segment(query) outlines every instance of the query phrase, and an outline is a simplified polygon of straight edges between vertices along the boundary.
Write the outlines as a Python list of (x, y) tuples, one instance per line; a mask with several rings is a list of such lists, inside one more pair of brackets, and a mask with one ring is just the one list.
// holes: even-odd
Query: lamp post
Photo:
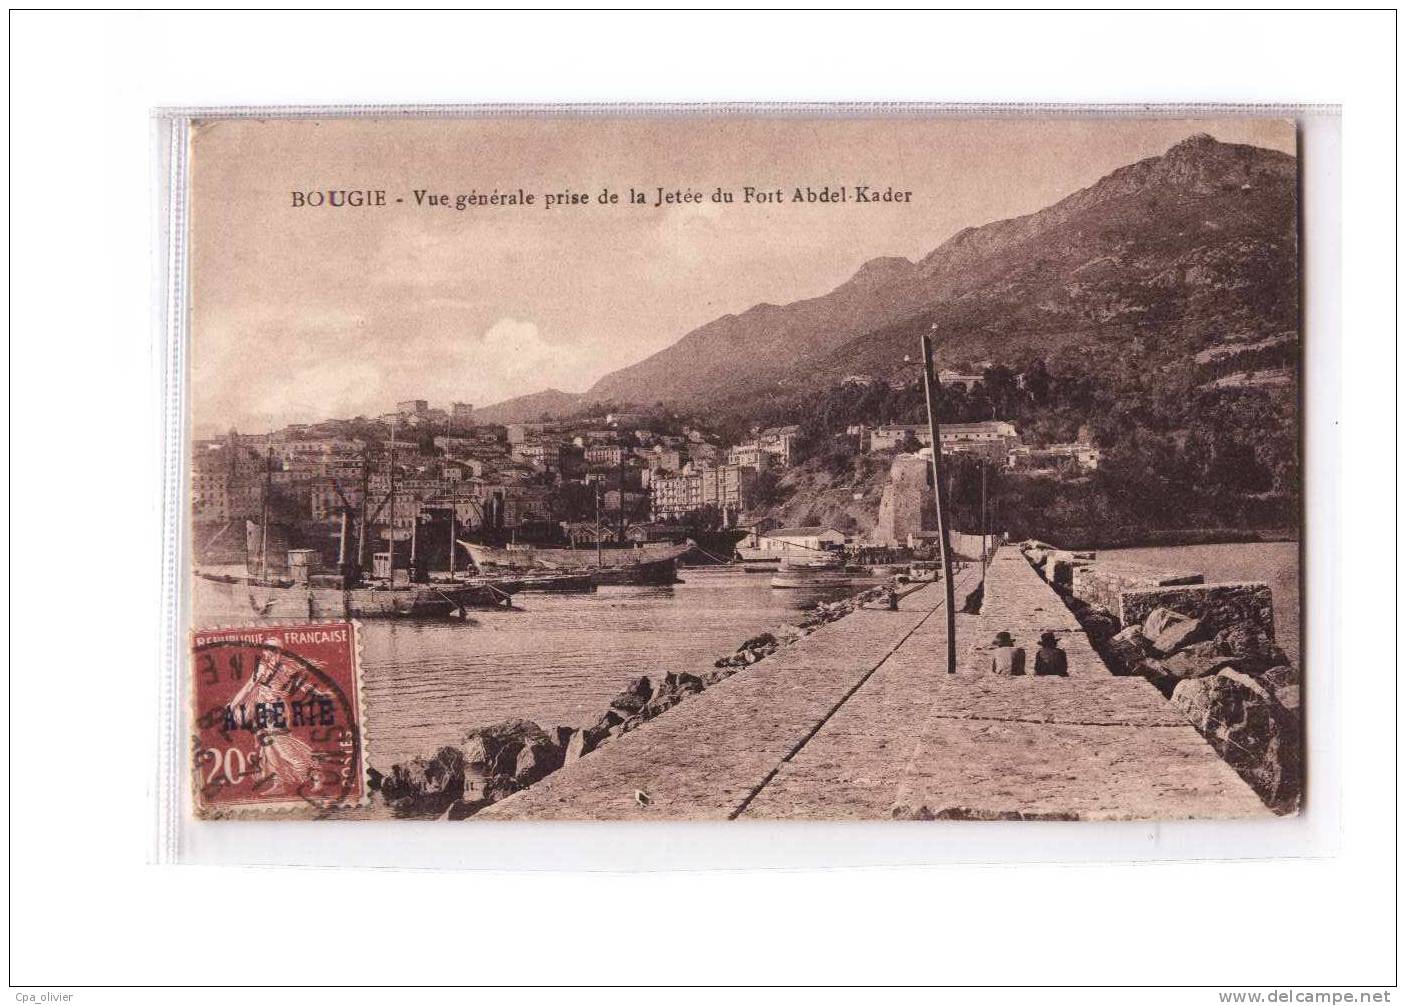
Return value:
[(945, 592), (947, 642), (947, 672), (955, 675), (957, 665), (954, 596), (947, 515), (941, 475), (941, 453), (936, 395), (937, 382), (935, 377), (931, 334), (925, 333), (922, 337), (925, 392), (931, 439), (931, 460), (934, 483), (934, 495), (937, 514), (940, 554)]

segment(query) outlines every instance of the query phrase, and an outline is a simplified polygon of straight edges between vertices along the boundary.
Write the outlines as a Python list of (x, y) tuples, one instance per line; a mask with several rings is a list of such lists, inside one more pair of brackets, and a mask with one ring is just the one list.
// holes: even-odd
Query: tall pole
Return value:
[(981, 457), (981, 535), (982, 541), (981, 568), (982, 584), (984, 585), (988, 556), (987, 531), (988, 518), (987, 513), (987, 458)]
[(451, 501), (449, 509), (449, 573), (451, 581), (455, 576), (456, 527), (457, 522), (456, 517), (457, 510), (455, 504)]
[(934, 372), (932, 338), (930, 334), (923, 334), (922, 339), (924, 366), (924, 383), (931, 438), (931, 458), (934, 483), (934, 494), (937, 514), (940, 550), (945, 591), (947, 643), (947, 673), (956, 674), (957, 662), (954, 591), (947, 514), (942, 482), (939, 425), (937, 417), (936, 381)]
[(369, 482), (369, 472), (370, 462), (368, 449), (364, 446), (362, 452), (362, 466), (360, 512), (357, 541), (355, 579), (359, 583), (366, 567), (367, 522), (368, 516), (368, 501), (370, 493)]
[(597, 564), (598, 568), (602, 566), (601, 519), (600, 509), (601, 507), (601, 495), (603, 482), (596, 482), (595, 501), (595, 537)]

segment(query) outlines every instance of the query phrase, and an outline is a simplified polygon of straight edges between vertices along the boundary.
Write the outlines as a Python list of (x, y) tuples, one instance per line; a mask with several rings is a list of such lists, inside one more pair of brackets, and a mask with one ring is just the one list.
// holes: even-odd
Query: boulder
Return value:
[(1285, 709), (1297, 713), (1301, 703), (1301, 682), (1298, 668), (1286, 664), (1273, 667), (1258, 676), (1259, 683), (1268, 690), (1278, 704)]
[[(773, 646), (778, 642), (772, 632), (763, 632), (742, 643), (738, 648), (739, 652), (746, 650), (761, 648), (767, 646)], [(818, 605), (817, 611), (828, 611), (828, 605)]]
[(1166, 667), (1161, 659), (1152, 656), (1148, 656), (1139, 660), (1134, 666), (1131, 673), (1142, 676), (1157, 687), (1167, 698), (1171, 697), (1173, 689), (1178, 681)]
[(568, 726), (562, 726), (558, 725), (549, 729), (547, 732), (548, 738), (552, 741), (555, 746), (564, 751), (566, 746), (569, 742), (573, 733), (575, 732), (575, 728)]
[(456, 748), (445, 745), (430, 759), (415, 757), (408, 762), (393, 765), (389, 774), (382, 779), (380, 792), (395, 816), (437, 818), (464, 795), (464, 753)]
[(612, 728), (622, 722), (625, 718), (614, 707), (606, 711), (596, 723), (594, 729), (602, 733), (607, 732)]
[(690, 673), (670, 671), (662, 678), (654, 693), (655, 697), (667, 694), (691, 694), (703, 690), (705, 686), (701, 677)]
[(1301, 689), (1299, 684), (1286, 684), (1272, 690), (1272, 694), (1277, 704), (1286, 711), (1297, 715), (1300, 711), (1301, 701)]
[(1217, 645), (1227, 656), (1233, 659), (1236, 667), (1249, 673), (1261, 673), (1273, 667), (1287, 664), (1287, 659), (1283, 652), (1262, 629), (1250, 622), (1238, 622), (1223, 629), (1214, 636)]
[(1299, 669), (1293, 665), (1281, 664), (1268, 669), (1259, 676), (1262, 684), (1272, 690), (1276, 688), (1291, 685), (1299, 685), (1301, 681)]
[(464, 762), (484, 778), (498, 775), (509, 776), (513, 774), (519, 751), (528, 743), (548, 744), (553, 742), (536, 722), (519, 719), (506, 719), (487, 726), (475, 728), (466, 734), (463, 741)]
[(611, 708), (620, 711), (623, 718), (638, 712), (650, 698), (653, 692), (653, 688), (648, 677), (640, 676), (631, 681), (627, 687), (613, 698), (610, 703)]
[(1227, 659), (1213, 641), (1202, 641), (1183, 648), (1159, 663), (1167, 673), (1179, 680), (1205, 677), (1215, 673), (1226, 665)]
[(1206, 626), (1200, 619), (1182, 619), (1168, 624), (1154, 635), (1149, 635), (1154, 651), (1163, 655), (1170, 655), (1189, 645), (1206, 639)]
[(1120, 625), (1117, 620), (1106, 612), (1094, 607), (1088, 607), (1076, 615), (1083, 628), (1095, 645), (1100, 645), (1114, 636), (1120, 631)]
[(1260, 679), (1231, 668), (1223, 668), (1214, 675), (1180, 681), (1172, 695), (1172, 703), (1205, 736), (1222, 758), (1245, 779), (1271, 808), (1281, 813), (1290, 812), (1298, 806), (1302, 776), (1299, 716), (1295, 711), (1276, 701)]
[(569, 764), (589, 753), (597, 745), (593, 742), (592, 731), (584, 727), (573, 732), (563, 752), (563, 764)]
[(553, 743), (543, 742), (532, 742), (524, 745), (518, 753), (512, 777), (514, 781), (523, 786), (530, 785), (561, 766), (563, 762), (564, 750)]
[(626, 719), (611, 730), (612, 734), (618, 736), (636, 729), (647, 721), (647, 717), (641, 714), (637, 714)]
[(644, 719), (651, 719), (661, 714), (676, 705), (685, 698), (687, 693), (667, 692), (654, 697), (645, 705), (638, 715)]
[(464, 820), (470, 817), (479, 810), (488, 805), (488, 801), (480, 800), (471, 801), (457, 801), (450, 805), (446, 811), (440, 818), (441, 820), (456, 821)]
[(1153, 639), (1165, 629), (1174, 622), (1188, 620), (1187, 617), (1164, 607), (1153, 609), (1142, 622), (1142, 629), (1144, 634), (1149, 640)]
[(1104, 645), (1104, 655), (1115, 673), (1129, 674), (1135, 673), (1139, 664), (1151, 654), (1151, 644), (1144, 634), (1140, 626), (1134, 625), (1123, 629), (1111, 637)]

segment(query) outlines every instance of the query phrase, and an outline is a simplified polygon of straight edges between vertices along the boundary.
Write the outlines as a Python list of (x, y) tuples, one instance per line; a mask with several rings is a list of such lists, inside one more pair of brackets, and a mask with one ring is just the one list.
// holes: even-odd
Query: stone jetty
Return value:
[[(958, 675), (945, 674), (945, 620), (940, 587), (927, 584), (903, 596), (896, 612), (881, 606), (861, 608), (775, 651), (652, 720), (480, 811), (475, 820), (922, 819), (1152, 819), (1242, 817), (1272, 813), (1172, 703), (1142, 677), (1112, 675), (1070, 609), (1015, 547), (1005, 547), (991, 559), (979, 613), (956, 615), (962, 662)], [(1033, 656), (1041, 632), (1055, 631), (1068, 655), (1068, 678), (999, 678), (984, 672), (990, 638), (1005, 629)], [(980, 583), (980, 567), (968, 566), (953, 581), (959, 605)]]

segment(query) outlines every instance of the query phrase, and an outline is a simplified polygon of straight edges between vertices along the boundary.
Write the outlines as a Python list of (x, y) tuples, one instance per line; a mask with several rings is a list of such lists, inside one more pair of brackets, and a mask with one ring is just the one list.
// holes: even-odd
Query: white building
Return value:
[(830, 551), (843, 547), (847, 539), (843, 533), (831, 526), (796, 526), (778, 528), (771, 531), (754, 534), (756, 548), (780, 556), (791, 556), (795, 557), (812, 556), (823, 551)]

